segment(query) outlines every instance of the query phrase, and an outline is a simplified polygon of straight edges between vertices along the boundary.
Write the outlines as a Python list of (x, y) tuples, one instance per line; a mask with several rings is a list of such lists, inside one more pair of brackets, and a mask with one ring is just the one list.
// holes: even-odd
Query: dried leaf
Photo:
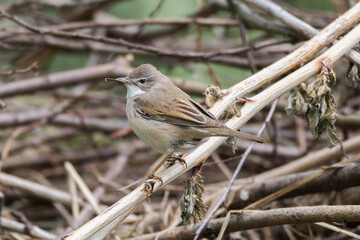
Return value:
[[(205, 91), (204, 93), (205, 97), (205, 103), (208, 108), (212, 107), (216, 101), (223, 98), (224, 94), (219, 87), (215, 86), (209, 86)], [(237, 101), (235, 98), (232, 103), (225, 109), (223, 113), (220, 117), (219, 119), (223, 121), (226, 121), (234, 116), (240, 117), (242, 115), (241, 114), (240, 110), (236, 107)]]
[(308, 108), (306, 112), (306, 118), (310, 129), (315, 138), (316, 139), (320, 139), (321, 134), (325, 131), (329, 140), (329, 149), (335, 146), (338, 140), (335, 130), (336, 113), (335, 102), (331, 94), (331, 88), (326, 84), (329, 82), (334, 81), (335, 74), (331, 68), (325, 67), (322, 72), (314, 82), (308, 85), (306, 89), (309, 99), (308, 104)]
[(237, 144), (236, 137), (229, 137), (226, 141), (228, 144), (232, 146), (232, 152), (235, 153), (237, 149)]
[(205, 103), (208, 108), (212, 107), (217, 100), (222, 99), (223, 95), (223, 94), (221, 90), (218, 86), (209, 86), (205, 91), (204, 93), (205, 97)]
[(334, 147), (337, 143), (338, 139), (338, 137), (335, 132), (334, 129), (334, 127), (329, 123), (327, 123), (326, 126), (326, 133), (328, 137), (329, 141), (329, 148), (330, 148)]
[(206, 210), (206, 207), (202, 200), (202, 196), (204, 192), (203, 177), (198, 171), (194, 171), (190, 179), (186, 181), (185, 191), (180, 201), (180, 207), (181, 215), (184, 224), (189, 224), (192, 220), (194, 224), (195, 224), (201, 220)]
[(353, 87), (357, 87), (360, 83), (360, 73), (359, 66), (356, 65), (351, 62), (350, 61), (349, 66), (346, 75), (346, 82), (349, 86)]
[(285, 110), (288, 116), (292, 117), (296, 117), (296, 115), (300, 115), (304, 107), (305, 106), (306, 106), (305, 100), (303, 96), (303, 93), (304, 91), (300, 89), (302, 88), (297, 88), (296, 90), (292, 90), (288, 98), (288, 104)]
[(237, 101), (235, 98), (228, 106), (224, 111), (222, 115), (221, 115), (219, 119), (225, 122), (229, 119), (233, 117), (234, 116), (240, 117), (241, 115), (241, 111), (236, 107)]

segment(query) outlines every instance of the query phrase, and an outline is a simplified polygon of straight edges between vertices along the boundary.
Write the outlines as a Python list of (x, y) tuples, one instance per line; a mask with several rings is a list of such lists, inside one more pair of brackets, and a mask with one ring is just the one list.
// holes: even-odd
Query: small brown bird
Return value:
[(168, 155), (152, 172), (147, 178), (160, 179), (154, 175), (160, 166), (172, 156), (177, 160), (181, 160), (180, 155), (196, 147), (203, 138), (214, 136), (237, 137), (261, 143), (265, 142), (263, 139), (246, 133), (232, 130), (216, 118), (209, 112), (187, 94), (177, 87), (164, 75), (153, 66), (149, 64), (144, 64), (134, 69), (127, 77), (112, 79), (124, 83), (127, 88), (127, 105), (126, 110), (129, 123), (136, 135), (157, 152)]

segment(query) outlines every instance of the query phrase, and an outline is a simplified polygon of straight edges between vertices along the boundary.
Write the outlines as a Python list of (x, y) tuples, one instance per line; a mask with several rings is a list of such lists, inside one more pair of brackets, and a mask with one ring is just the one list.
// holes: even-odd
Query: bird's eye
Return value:
[(139, 82), (140, 84), (144, 84), (145, 83), (145, 79), (140, 79)]

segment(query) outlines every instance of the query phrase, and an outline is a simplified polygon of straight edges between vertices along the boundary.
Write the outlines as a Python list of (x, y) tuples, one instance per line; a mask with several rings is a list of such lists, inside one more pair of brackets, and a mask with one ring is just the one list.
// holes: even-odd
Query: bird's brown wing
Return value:
[[(174, 98), (162, 101), (158, 99), (147, 99), (143, 97), (135, 99), (135, 103), (137, 108), (138, 113), (143, 117), (146, 118), (159, 121), (163, 121), (177, 125), (182, 126), (195, 127), (221, 127), (223, 124), (217, 120), (214, 116), (201, 106), (201, 105), (190, 98)], [(165, 104), (161, 104), (160, 102), (165, 102)]]
[[(172, 100), (158, 99), (148, 99), (143, 97), (135, 99), (136, 108), (138, 113), (144, 118), (171, 123), (175, 125), (186, 127), (196, 127), (199, 131), (199, 133), (209, 136), (230, 136), (243, 138), (247, 140), (263, 143), (265, 142), (263, 139), (250, 134), (245, 133), (232, 130), (218, 120), (209, 112), (196, 102), (190, 98), (173, 98)], [(159, 102), (166, 102), (162, 106)], [(205, 132), (198, 129), (202, 128)]]

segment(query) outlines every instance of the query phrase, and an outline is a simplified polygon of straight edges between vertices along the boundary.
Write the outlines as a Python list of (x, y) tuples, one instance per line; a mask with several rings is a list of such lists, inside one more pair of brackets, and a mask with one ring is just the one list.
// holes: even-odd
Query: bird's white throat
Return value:
[(144, 93), (146, 93), (137, 86), (135, 85), (126, 85), (127, 89), (127, 93), (126, 97), (129, 98), (130, 98), (137, 95)]

